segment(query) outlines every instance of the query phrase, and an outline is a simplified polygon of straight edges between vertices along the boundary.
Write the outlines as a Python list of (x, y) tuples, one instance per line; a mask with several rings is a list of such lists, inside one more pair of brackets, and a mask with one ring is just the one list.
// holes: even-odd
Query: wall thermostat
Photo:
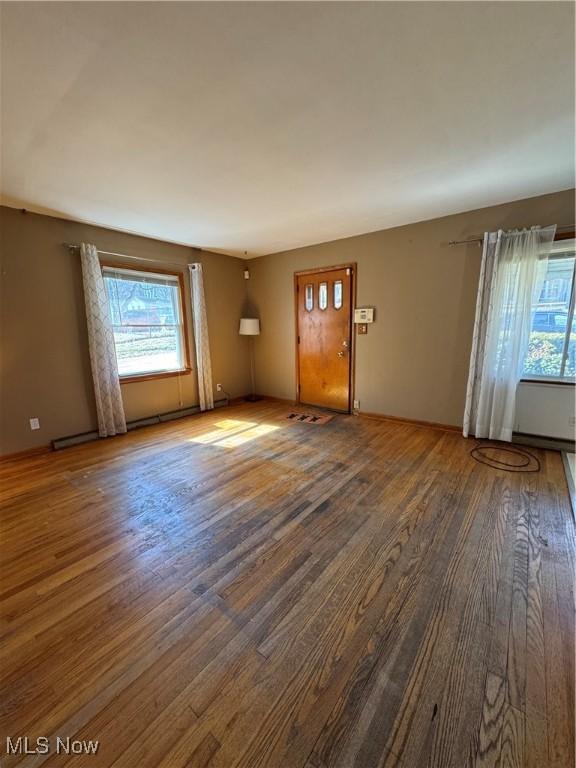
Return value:
[(354, 322), (359, 324), (372, 323), (374, 322), (374, 307), (364, 308), (355, 309), (354, 314)]

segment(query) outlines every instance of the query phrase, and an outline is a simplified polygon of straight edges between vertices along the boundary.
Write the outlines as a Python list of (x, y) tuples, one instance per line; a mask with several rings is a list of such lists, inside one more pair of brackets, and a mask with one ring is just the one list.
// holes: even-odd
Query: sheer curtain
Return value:
[(506, 232), (500, 231), (485, 234), (473, 337), (463, 430), (465, 438), (470, 434), (478, 438), (488, 437), (495, 440), (511, 441), (514, 426), (516, 391), (521, 377), (528, 346), (533, 310), (543, 284), (548, 258), (555, 234), (556, 226), (546, 228), (534, 227), (528, 230)]
[(126, 424), (119, 379), (113, 333), (111, 325), (108, 301), (97, 250), (94, 245), (82, 243), (80, 249), (90, 357), (97, 412), (99, 435), (104, 437), (126, 432)]
[(194, 336), (197, 368), (199, 399), (201, 411), (214, 408), (211, 362), (204, 289), (202, 264), (198, 263), (189, 264)]

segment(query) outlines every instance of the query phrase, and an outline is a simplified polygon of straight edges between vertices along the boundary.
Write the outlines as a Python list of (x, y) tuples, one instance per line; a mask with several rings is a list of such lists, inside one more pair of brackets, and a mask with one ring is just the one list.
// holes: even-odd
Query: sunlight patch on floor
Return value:
[(230, 419), (226, 419), (213, 424), (217, 429), (205, 433), (196, 437), (190, 439), (189, 441), (204, 444), (210, 444), (221, 440), (224, 436), (248, 429), (249, 428), (257, 426), (257, 422), (247, 422)]
[(222, 447), (233, 448), (255, 439), (261, 437), (279, 429), (281, 427), (268, 424), (258, 424), (254, 422), (250, 422), (238, 420), (227, 419), (215, 423), (216, 429), (190, 439), (190, 442), (202, 444), (216, 445)]

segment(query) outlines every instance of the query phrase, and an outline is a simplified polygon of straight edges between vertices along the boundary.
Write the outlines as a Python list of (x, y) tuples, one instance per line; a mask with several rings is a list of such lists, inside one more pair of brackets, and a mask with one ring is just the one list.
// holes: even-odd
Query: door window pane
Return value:
[(309, 312), (313, 310), (314, 303), (313, 292), (313, 284), (307, 284), (305, 288), (305, 309)]
[(319, 286), (318, 305), (321, 310), (326, 310), (328, 302), (328, 286), (327, 282), (321, 282)]
[(343, 285), (341, 280), (336, 280), (334, 283), (334, 308), (339, 310), (342, 306), (343, 298)]

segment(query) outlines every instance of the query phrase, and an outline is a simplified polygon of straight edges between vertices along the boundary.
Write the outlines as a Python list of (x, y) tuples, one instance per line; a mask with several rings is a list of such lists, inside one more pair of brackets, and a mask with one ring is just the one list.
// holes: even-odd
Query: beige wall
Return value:
[[(152, 258), (160, 266), (186, 263), (199, 260), (203, 263), (212, 355), (214, 387), (220, 381), (233, 398), (250, 391), (247, 340), (238, 336), (238, 317), (256, 312), (262, 321), (262, 335), (255, 340), (257, 389), (260, 393), (290, 399), (295, 397), (293, 273), (298, 270), (353, 261), (358, 265), (357, 305), (376, 307), (376, 320), (366, 336), (357, 337), (355, 396), (362, 411), (457, 425), (461, 424), (481, 251), (475, 245), (450, 248), (446, 243), (493, 229), (548, 223), (568, 224), (574, 221), (574, 194), (572, 190), (259, 258), (250, 262), (251, 281), (245, 283), (241, 260), (83, 224), (0, 207), (1, 304), (0, 455), (48, 444), (52, 439), (95, 429), (96, 423), (88, 354), (79, 258), (61, 245), (65, 242), (93, 241), (101, 249)], [(123, 396), (128, 420), (198, 404), (195, 373), (185, 376), (122, 385)], [(30, 432), (29, 417), (39, 417), (42, 429)], [(187, 292), (188, 323), (192, 320)]]
[[(206, 252), (74, 222), (0, 207), (1, 294), (0, 321), (2, 360), (1, 378), (0, 455), (48, 444), (52, 439), (93, 430), (96, 422), (88, 353), (79, 257), (61, 245), (65, 242), (94, 242), (99, 249), (154, 259), (158, 267), (180, 265), (186, 276), (187, 320), (191, 326), (190, 303), (185, 264), (194, 260), (203, 262), (213, 370), (214, 388), (219, 381), (234, 398), (249, 391), (248, 349), (244, 339), (238, 338), (238, 325), (246, 295), (242, 261), (232, 257)], [(122, 385), (122, 392), (128, 420), (198, 404), (194, 352), (191, 347), (190, 356), (194, 371), (190, 375)], [(32, 432), (29, 427), (29, 417), (40, 418), (41, 430)]]
[(258, 258), (250, 262), (249, 298), (253, 308), (261, 318), (262, 334), (256, 341), (257, 389), (260, 393), (290, 399), (295, 398), (295, 370), (293, 272), (298, 270), (354, 262), (358, 265), (357, 306), (375, 306), (376, 320), (365, 336), (356, 337), (356, 396), (363, 411), (454, 425), (462, 423), (470, 348), (481, 254), (481, 249), (475, 245), (448, 247), (448, 240), (466, 238), (488, 230), (556, 223), (560, 226), (574, 222), (574, 189), (548, 195)]

